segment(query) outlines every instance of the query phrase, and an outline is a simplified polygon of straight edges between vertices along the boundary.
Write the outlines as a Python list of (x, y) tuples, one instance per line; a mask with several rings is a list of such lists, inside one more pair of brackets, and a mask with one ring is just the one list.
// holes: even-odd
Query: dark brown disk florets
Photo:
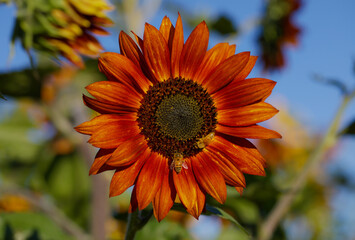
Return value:
[(201, 138), (214, 131), (217, 123), (216, 117), (217, 113), (213, 100), (204, 88), (199, 84), (191, 80), (187, 80), (179, 78), (165, 80), (152, 86), (151, 86), (142, 100), (141, 105), (138, 111), (138, 121), (141, 132), (145, 137), (151, 150), (157, 152), (172, 160), (174, 153), (179, 152), (186, 158), (193, 156), (203, 150), (197, 147), (196, 142)]

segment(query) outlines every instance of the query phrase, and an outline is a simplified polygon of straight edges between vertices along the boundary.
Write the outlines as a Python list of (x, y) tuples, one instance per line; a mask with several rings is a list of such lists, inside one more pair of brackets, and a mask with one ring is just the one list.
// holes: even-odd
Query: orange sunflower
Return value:
[(190, 214), (198, 218), (204, 208), (206, 194), (210, 195), (222, 204), (226, 199), (226, 185), (233, 186), (241, 193), (245, 185), (244, 173), (256, 175), (264, 175), (265, 160), (251, 142), (245, 138), (264, 139), (279, 138), (280, 134), (256, 124), (274, 116), (279, 111), (264, 101), (271, 93), (276, 82), (267, 79), (259, 78), (245, 79), (253, 68), (257, 58), (248, 52), (235, 54), (235, 45), (221, 43), (208, 50), (209, 32), (205, 22), (199, 24), (184, 43), (182, 19), (179, 14), (175, 27), (165, 16), (159, 30), (146, 22), (143, 39), (135, 36), (138, 45), (124, 32), (119, 33), (120, 54), (109, 52), (102, 54), (99, 60), (99, 68), (107, 77), (109, 81), (102, 81), (91, 84), (86, 89), (94, 98), (84, 96), (85, 105), (101, 114), (95, 118), (76, 127), (77, 131), (91, 136), (89, 143), (100, 149), (90, 170), (90, 174), (96, 174), (108, 170), (115, 170), (110, 187), (110, 197), (122, 194), (125, 190), (134, 185), (129, 210), (144, 209), (152, 202), (155, 217), (159, 222), (167, 215), (177, 196)]

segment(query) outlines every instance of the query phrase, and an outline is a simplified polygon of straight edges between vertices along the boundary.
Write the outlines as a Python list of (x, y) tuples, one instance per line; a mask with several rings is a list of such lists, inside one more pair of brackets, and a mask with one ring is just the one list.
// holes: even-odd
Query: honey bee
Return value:
[(183, 158), (183, 154), (176, 152), (175, 154), (174, 152), (173, 160), (170, 166), (171, 171), (172, 170), (174, 169), (178, 175), (181, 172), (182, 168), (188, 169), (188, 167), (184, 159)]
[(202, 149), (209, 145), (212, 141), (215, 135), (215, 132), (212, 132), (203, 137), (198, 139), (197, 144), (196, 142), (197, 146), (197, 147)]

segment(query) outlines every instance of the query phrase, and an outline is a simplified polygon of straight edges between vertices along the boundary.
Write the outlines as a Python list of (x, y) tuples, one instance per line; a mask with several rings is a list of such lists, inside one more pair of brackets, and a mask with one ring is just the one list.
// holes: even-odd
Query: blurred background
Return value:
[[(345, 94), (355, 88), (355, 2), (351, 0), (336, 1), (276, 0), (225, 0), (221, 1), (205, 0), (110, 0), (110, 2), (81, 0), (0, 0), (0, 19), (1, 23), (0, 52), (0, 239), (55, 239), (123, 239), (131, 190), (109, 200), (108, 191), (112, 171), (89, 177), (88, 172), (97, 150), (87, 143), (87, 138), (74, 131), (73, 127), (93, 117), (95, 113), (84, 106), (81, 98), (87, 84), (106, 79), (97, 69), (97, 53), (104, 51), (119, 52), (118, 35), (121, 30), (142, 36), (145, 21), (159, 28), (163, 16), (167, 15), (175, 25), (178, 13), (183, 17), (185, 39), (199, 22), (205, 19), (210, 30), (210, 48), (220, 41), (237, 45), (237, 52), (248, 51), (260, 57), (250, 77), (265, 77), (278, 82), (268, 101), (281, 111), (265, 124), (283, 135), (281, 140), (254, 141), (269, 163), (266, 177), (247, 176), (247, 187), (241, 197), (233, 188), (229, 189), (226, 204), (220, 207), (238, 221), (252, 236), (256, 236), (259, 228), (281, 195), (290, 187), (302, 170), (314, 149), (318, 146), (338, 109)], [(277, 228), (272, 239), (355, 239), (355, 173), (355, 159), (353, 151), (355, 147), (355, 101), (351, 101), (342, 117), (337, 141), (333, 142), (319, 165), (308, 177), (305, 187), (300, 190), (292, 206)], [(160, 224), (153, 218), (137, 235), (137, 239), (248, 239), (247, 235), (232, 222), (215, 216), (201, 216), (199, 221), (181, 211), (171, 211)], [(214, 205), (213, 199), (207, 199)]]

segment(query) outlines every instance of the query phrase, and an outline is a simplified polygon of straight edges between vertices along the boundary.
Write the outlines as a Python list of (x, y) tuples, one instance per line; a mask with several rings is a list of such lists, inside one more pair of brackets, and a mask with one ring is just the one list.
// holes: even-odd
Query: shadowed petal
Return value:
[(134, 184), (139, 173), (141, 169), (147, 158), (148, 157), (143, 155), (138, 159), (131, 165), (123, 167), (119, 167), (116, 171), (111, 180), (110, 189), (110, 197), (116, 196), (121, 194)]
[(218, 123), (229, 126), (247, 126), (262, 122), (269, 119), (275, 115), (279, 111), (271, 105), (264, 102), (260, 102), (255, 104), (245, 106), (237, 108), (224, 110), (219, 110), (217, 118)]
[(140, 97), (133, 92), (128, 87), (117, 82), (107, 81), (99, 81), (101, 82), (96, 82), (87, 86), (86, 89), (90, 94), (98, 100), (101, 101), (116, 102), (125, 107), (134, 108), (138, 109), (140, 105), (140, 101), (141, 97)]
[[(139, 67), (143, 70), (142, 71), (147, 78), (153, 83), (157, 83), (157, 80), (156, 80), (154, 75), (151, 73), (149, 68), (146, 62), (145, 61), (142, 51), (140, 49), (131, 37), (127, 34), (125, 32), (121, 31), (119, 36), (119, 40), (120, 50), (122, 54), (128, 58), (133, 62)], [(143, 42), (140, 43), (143, 44)]]
[(143, 135), (139, 134), (138, 134), (134, 136), (121, 143), (120, 144), (113, 153), (111, 157), (106, 163), (112, 166), (123, 166), (132, 164), (132, 163), (142, 156), (148, 157), (146, 156), (150, 155), (150, 151), (147, 145)]
[(85, 105), (97, 112), (101, 114), (112, 114), (110, 113), (119, 114), (129, 114), (136, 115), (136, 109), (131, 107), (127, 107), (116, 103), (107, 101), (94, 99), (83, 95), (83, 100)]
[(256, 62), (258, 57), (256, 56), (250, 56), (248, 63), (246, 65), (242, 71), (235, 77), (233, 81), (237, 81), (244, 80), (250, 73), (254, 66)]
[(244, 127), (235, 127), (225, 126), (218, 124), (217, 125), (216, 132), (218, 131), (219, 132), (236, 137), (243, 138), (260, 139), (264, 139), (281, 138), (281, 135), (277, 132), (263, 127), (258, 125), (252, 125)]
[(181, 53), (184, 45), (183, 26), (180, 14), (178, 14), (178, 18), (176, 23), (175, 30), (172, 43), (171, 52), (171, 72), (172, 78), (176, 78), (180, 76), (180, 69), (179, 71)]
[(221, 137), (230, 142), (234, 145), (234, 147), (238, 149), (248, 155), (253, 157), (253, 158), (258, 160), (265, 168), (266, 164), (266, 161), (254, 145), (254, 144), (247, 140), (247, 139), (230, 136), (228, 135), (220, 134)]
[(192, 167), (197, 181), (202, 188), (215, 199), (222, 204), (226, 201), (226, 187), (224, 179), (221, 173), (219, 172), (218, 167), (204, 152), (199, 153), (192, 161)]
[[(254, 155), (250, 154), (254, 148), (250, 145), (251, 143), (246, 140), (244, 140), (248, 142), (240, 142), (245, 145), (241, 145), (233, 144), (229, 141), (219, 136), (216, 136), (214, 142), (208, 147), (215, 152), (217, 152), (226, 158), (231, 162), (239, 169), (243, 172), (248, 174), (257, 175), (265, 175), (264, 166), (265, 168), (265, 161), (262, 157), (260, 158), (261, 155)], [(247, 148), (252, 148), (250, 149)]]
[(245, 178), (242, 172), (230, 161), (218, 152), (214, 152), (214, 151), (209, 149), (209, 146), (207, 146), (206, 149), (207, 150), (206, 154), (208, 154), (211, 160), (215, 162), (224, 178), (227, 184), (231, 186), (238, 186), (242, 187), (242, 188), (246, 186)]
[(239, 193), (241, 196), (243, 193), (244, 188), (242, 187), (235, 187), (235, 188)]
[(136, 186), (135, 186), (132, 191), (130, 203), (128, 210), (128, 213), (131, 213), (137, 210), (138, 206), (138, 202), (136, 194)]
[(100, 149), (97, 153), (95, 157), (95, 159), (90, 169), (89, 174), (90, 175), (94, 175), (100, 172), (100, 170), (111, 156), (114, 150), (115, 149)]
[(136, 42), (137, 42), (139, 46), (143, 53), (144, 46), (143, 41), (137, 34), (136, 34), (132, 31), (131, 31), (134, 36), (135, 36)]
[(144, 48), (143, 50), (145, 59), (149, 67), (154, 75), (158, 81), (164, 81), (170, 78), (171, 74), (170, 69), (170, 54), (168, 46), (162, 34), (153, 26), (147, 23), (146, 22), (144, 33), (144, 42), (143, 40)]
[(245, 81), (234, 81), (229, 85), (214, 94), (213, 95), (217, 109), (221, 110), (222, 109), (229, 109), (247, 105), (261, 101), (271, 94), (272, 90), (277, 82), (268, 79), (258, 78), (253, 78), (251, 79), (245, 79)]
[(203, 83), (206, 87), (209, 93), (213, 94), (214, 93), (226, 86), (233, 81), (233, 80), (244, 68), (248, 62), (250, 57), (250, 52), (243, 52), (236, 55), (234, 55), (224, 61), (219, 65), (214, 70), (209, 77), (205, 78)]
[(203, 21), (193, 30), (186, 42), (184, 46), (181, 54), (180, 67), (180, 77), (187, 79), (192, 79), (192, 78), (200, 65), (206, 53), (208, 45), (209, 36), (209, 32), (206, 23)]
[(166, 166), (163, 167), (164, 175), (161, 187), (156, 194), (156, 195), (153, 200), (153, 204), (154, 214), (156, 218), (159, 222), (166, 216), (173, 205), (176, 197), (176, 192), (173, 180), (173, 173), (170, 169), (168, 165), (168, 161), (164, 161), (164, 165)]
[(109, 80), (115, 81), (119, 82), (124, 85), (128, 85), (135, 89), (138, 93), (144, 94), (148, 89), (151, 84), (149, 80), (145, 76), (139, 67), (133, 62), (128, 58), (120, 54), (109, 52), (107, 52), (100, 55), (99, 62), (99, 70), (105, 74)]
[(167, 16), (164, 16), (164, 17), (160, 26), (160, 28), (159, 30), (163, 36), (165, 40), (168, 45), (169, 49), (169, 51), (171, 51), (173, 38), (175, 29), (170, 20)]
[(193, 77), (194, 81), (201, 84), (211, 73), (219, 64), (229, 57), (230, 57), (230, 48), (235, 49), (235, 46), (231, 46), (230, 47), (228, 43), (219, 43), (209, 50), (207, 52), (204, 58), (197, 71)]
[(129, 35), (122, 31), (121, 31), (119, 35), (119, 42), (120, 50), (121, 54), (125, 56), (131, 60), (132, 62), (136, 64), (136, 66), (141, 66), (141, 63), (144, 58), (142, 53), (138, 46), (137, 45)]
[(152, 154), (147, 160), (144, 165), (138, 177), (136, 185), (136, 191), (139, 210), (143, 209), (148, 206), (150, 202), (151, 202), (162, 185), (162, 181), (164, 176), (164, 171), (167, 166), (168, 159), (164, 157), (159, 154)]

